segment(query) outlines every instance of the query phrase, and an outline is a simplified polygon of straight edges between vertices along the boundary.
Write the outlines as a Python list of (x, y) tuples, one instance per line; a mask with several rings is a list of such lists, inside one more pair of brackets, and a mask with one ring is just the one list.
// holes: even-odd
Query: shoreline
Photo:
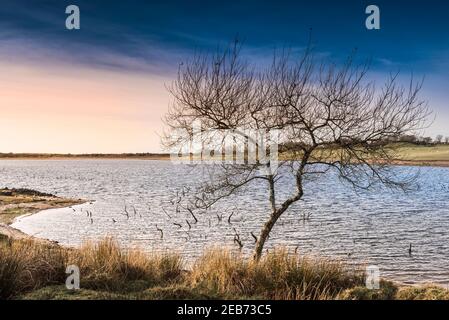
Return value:
[(391, 164), (394, 166), (407, 166), (426, 167), (440, 167), (442, 168), (449, 167), (449, 160), (396, 160)]
[(67, 208), (76, 205), (80, 205), (88, 202), (88, 200), (59, 197), (51, 194), (42, 193), (34, 190), (26, 189), (14, 189), (2, 188), (0, 191), (0, 238), (5, 237), (12, 240), (30, 240), (45, 244), (60, 245), (56, 242), (48, 239), (36, 237), (23, 232), (11, 226), (17, 219), (33, 215), (46, 210), (53, 209)]
[[(4, 160), (13, 161), (23, 161), (27, 160), (32, 161), (65, 161), (70, 160), (75, 161), (94, 160), (108, 160), (115, 161), (113, 160), (148, 161), (170, 161), (170, 157), (160, 156), (162, 157), (149, 157), (145, 156), (139, 157), (116, 156), (112, 157), (107, 156), (103, 157), (85, 156), (68, 157), (66, 156), (55, 156), (41, 157), (35, 156), (37, 157), (0, 157), (0, 161)], [(430, 167), (449, 168), (449, 160), (409, 160), (397, 159), (392, 162), (391, 166), (423, 167)]]
[[(62, 157), (50, 157), (48, 158), (0, 158), (0, 160), (11, 160), (22, 161), (26, 160), (35, 161), (64, 161), (71, 160), (75, 161), (92, 160), (112, 160), (122, 160), (139, 161), (137, 160), (146, 161), (170, 161), (170, 158), (131, 158), (121, 157), (111, 158), (107, 157), (103, 158), (89, 157), (80, 157), (76, 158)], [(391, 166), (412, 167), (430, 167), (449, 168), (449, 160), (397, 160), (390, 164)]]

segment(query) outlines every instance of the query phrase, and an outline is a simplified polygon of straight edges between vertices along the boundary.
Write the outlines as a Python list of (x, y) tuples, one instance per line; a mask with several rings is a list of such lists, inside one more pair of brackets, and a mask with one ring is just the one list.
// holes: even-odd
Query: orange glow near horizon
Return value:
[[(85, 67), (64, 65), (60, 63), (51, 66), (28, 63), (0, 61), (0, 139), (0, 153), (125, 153), (162, 152), (160, 144), (160, 135), (164, 129), (162, 119), (172, 98), (164, 85), (172, 81), (173, 77), (126, 71), (111, 71)], [(435, 112), (435, 119), (431, 127), (421, 134), (433, 137), (437, 134), (448, 136), (447, 122), (449, 111), (444, 94), (437, 90), (432, 90), (437, 83), (439, 89), (444, 86), (446, 80), (436, 77), (427, 87), (423, 97), (429, 100), (429, 104)]]
[(170, 97), (164, 85), (171, 80), (160, 76), (133, 73), (93, 70), (82, 68), (55, 66), (56, 67), (39, 67), (32, 65), (0, 63), (0, 112), (0, 152), (61, 153), (93, 153), (160, 152), (159, 134), (163, 129), (161, 120), (169, 104)]

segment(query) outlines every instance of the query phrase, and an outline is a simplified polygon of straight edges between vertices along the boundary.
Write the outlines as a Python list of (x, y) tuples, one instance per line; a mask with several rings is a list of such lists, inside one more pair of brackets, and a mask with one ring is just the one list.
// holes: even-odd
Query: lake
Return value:
[[(139, 247), (147, 251), (173, 249), (181, 253), (188, 259), (198, 256), (206, 247), (217, 246), (236, 247), (233, 241), (236, 231), (243, 241), (245, 253), (253, 247), (252, 231), (257, 235), (269, 212), (265, 188), (251, 188), (247, 192), (226, 200), (209, 212), (198, 216), (199, 222), (195, 224), (189, 213), (177, 212), (170, 202), (174, 193), (182, 187), (192, 185), (199, 179), (189, 166), (175, 165), (168, 161), (108, 160), (0, 160), (0, 187), (29, 188), (62, 196), (86, 199), (94, 201), (77, 207), (44, 211), (31, 216), (20, 218), (13, 226), (29, 234), (57, 241), (65, 245), (76, 246), (89, 239), (93, 240), (108, 236), (114, 236), (126, 247)], [(449, 285), (449, 168), (435, 168), (431, 167), (413, 168), (398, 167), (394, 170), (420, 170), (416, 191), (407, 193), (382, 189), (369, 192), (356, 192), (348, 186), (342, 185), (335, 175), (331, 173), (305, 186), (305, 199), (292, 207), (281, 219), (273, 231), (267, 245), (268, 250), (275, 245), (284, 245), (305, 254), (342, 259), (350, 263), (372, 264), (380, 268), (381, 276), (406, 283), (432, 282)], [(289, 182), (285, 182), (280, 197), (287, 196), (292, 187)], [(412, 256), (407, 252), (411, 243), (413, 247)], [(302, 218), (304, 214), (311, 216), (306, 222)], [(130, 217), (125, 216), (125, 207)], [(230, 212), (234, 213), (228, 222)], [(92, 213), (92, 219), (87, 211)]]

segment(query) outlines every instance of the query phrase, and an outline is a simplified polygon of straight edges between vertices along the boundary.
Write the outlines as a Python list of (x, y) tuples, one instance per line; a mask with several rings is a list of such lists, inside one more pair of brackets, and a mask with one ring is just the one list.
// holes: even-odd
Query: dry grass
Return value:
[(67, 251), (57, 247), (46, 247), (35, 243), (31, 241), (2, 241), (0, 244), (0, 299), (8, 299), (24, 292), (30, 291), (47, 285), (64, 283), (66, 277), (65, 272), (67, 256)]
[(96, 289), (117, 290), (124, 288), (130, 289), (128, 285), (140, 281), (149, 286), (160, 285), (166, 284), (177, 279), (181, 276), (183, 266), (181, 256), (174, 254), (160, 254), (148, 255), (138, 250), (121, 250), (118, 244), (112, 238), (108, 238), (96, 244), (88, 243), (77, 250), (73, 250), (69, 256), (69, 264), (77, 265), (80, 269), (82, 286), (86, 288)]
[(208, 251), (196, 262), (189, 277), (190, 285), (199, 289), (218, 294), (225, 297), (255, 297), (265, 299), (333, 299), (343, 290), (363, 283), (362, 273), (347, 270), (342, 263), (333, 261), (302, 258), (283, 249), (279, 249), (265, 255), (257, 264), (251, 259), (246, 259), (230, 251), (216, 250)]
[(96, 244), (89, 243), (78, 249), (70, 250), (59, 247), (40, 244), (30, 241), (19, 240), (13, 241), (4, 240), (0, 242), (0, 299), (8, 299), (45, 286), (64, 284), (67, 276), (65, 272), (67, 266), (73, 264), (80, 268), (81, 278), (81, 286), (85, 288), (112, 291), (131, 291), (140, 290), (157, 285), (167, 285), (181, 276), (182, 270), (182, 261), (178, 255), (168, 254), (148, 256), (137, 250), (128, 251), (122, 250), (114, 240), (108, 238)]
[[(68, 249), (40, 244), (30, 241), (0, 239), (0, 299), (22, 298), (27, 299), (240, 299), (350, 299), (354, 300), (369, 299), (449, 299), (448, 290), (433, 286), (417, 288), (413, 287), (398, 289), (392, 282), (381, 281), (381, 290), (369, 290), (364, 287), (364, 277), (362, 272), (350, 269), (340, 262), (321, 259), (310, 259), (293, 254), (284, 249), (278, 249), (267, 254), (257, 263), (231, 250), (216, 249), (208, 250), (186, 271), (181, 256), (169, 253), (148, 255), (138, 250), (122, 250), (113, 239), (108, 238), (98, 243), (87, 243), (78, 249)], [(81, 290), (71, 292), (63, 287), (66, 279), (65, 269), (69, 264), (76, 264), (81, 270)]]

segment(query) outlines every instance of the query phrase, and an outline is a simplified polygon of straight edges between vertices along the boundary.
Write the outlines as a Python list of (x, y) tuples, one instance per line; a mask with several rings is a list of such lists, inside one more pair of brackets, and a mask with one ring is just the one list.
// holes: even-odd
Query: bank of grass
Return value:
[[(381, 290), (369, 290), (364, 287), (364, 277), (361, 271), (348, 268), (341, 262), (300, 257), (283, 249), (275, 250), (267, 254), (257, 263), (229, 250), (212, 249), (207, 251), (188, 268), (180, 255), (171, 253), (155, 254), (146, 254), (138, 250), (122, 250), (113, 239), (108, 238), (98, 243), (88, 243), (78, 249), (70, 249), (40, 244), (29, 240), (10, 240), (4, 237), (0, 241), (0, 299), (184, 299), (360, 299), (449, 299), (448, 291), (438, 287), (408, 288), (399, 288), (389, 281), (381, 281)], [(65, 289), (66, 273), (66, 266), (75, 264), (80, 268), (81, 278), (81, 289), (73, 291)]]

